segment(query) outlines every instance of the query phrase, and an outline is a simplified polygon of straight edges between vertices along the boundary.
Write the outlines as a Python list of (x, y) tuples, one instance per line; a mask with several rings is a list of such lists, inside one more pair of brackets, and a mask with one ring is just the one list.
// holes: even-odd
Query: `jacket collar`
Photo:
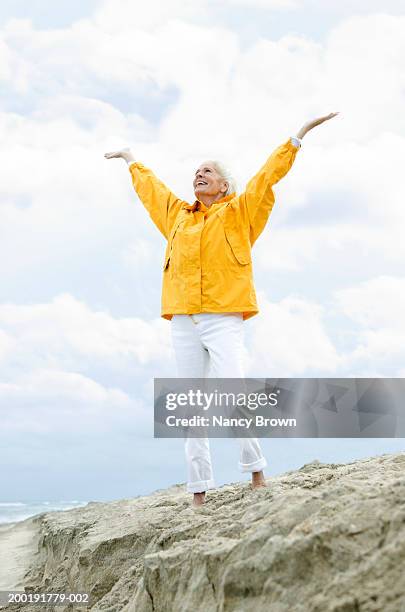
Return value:
[[(191, 211), (194, 212), (197, 210), (204, 212), (208, 211), (210, 207), (205, 206), (204, 203), (197, 199), (196, 199), (193, 204), (187, 204), (183, 205), (183, 208)], [(235, 192), (232, 193), (220, 199), (215, 201), (212, 205), (215, 205), (219, 203), (224, 203), (234, 198), (235, 194)]]

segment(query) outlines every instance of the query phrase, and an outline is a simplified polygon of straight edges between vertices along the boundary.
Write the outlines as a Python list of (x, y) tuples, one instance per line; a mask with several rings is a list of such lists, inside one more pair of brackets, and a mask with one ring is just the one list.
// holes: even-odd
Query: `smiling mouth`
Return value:
[(202, 181), (198, 181), (196, 184), (196, 186), (202, 186), (207, 185), (207, 183)]

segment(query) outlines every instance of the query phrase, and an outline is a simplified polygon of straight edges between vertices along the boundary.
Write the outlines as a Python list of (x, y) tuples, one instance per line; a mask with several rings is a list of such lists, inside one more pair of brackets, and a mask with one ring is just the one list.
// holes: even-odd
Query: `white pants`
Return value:
[[(174, 314), (171, 321), (171, 333), (177, 368), (177, 375), (181, 378), (202, 378), (209, 377), (226, 378), (244, 378), (243, 355), (243, 320), (242, 313), (201, 313), (193, 315)], [(185, 437), (185, 451), (187, 467), (187, 491), (193, 493), (202, 492), (215, 487), (208, 438), (191, 438)], [(257, 438), (238, 438), (240, 457), (238, 464), (239, 470), (243, 472), (261, 471), (267, 465)]]

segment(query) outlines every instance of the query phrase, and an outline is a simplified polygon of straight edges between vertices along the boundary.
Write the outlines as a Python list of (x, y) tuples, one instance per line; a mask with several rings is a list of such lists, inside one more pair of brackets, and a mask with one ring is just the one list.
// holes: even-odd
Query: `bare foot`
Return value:
[(264, 476), (263, 471), (258, 471), (260, 472), (252, 472), (252, 482), (251, 484), (252, 488), (266, 487), (267, 485)]
[(198, 493), (194, 493), (193, 504), (193, 506), (200, 506), (204, 504), (205, 502), (205, 492), (202, 492)]

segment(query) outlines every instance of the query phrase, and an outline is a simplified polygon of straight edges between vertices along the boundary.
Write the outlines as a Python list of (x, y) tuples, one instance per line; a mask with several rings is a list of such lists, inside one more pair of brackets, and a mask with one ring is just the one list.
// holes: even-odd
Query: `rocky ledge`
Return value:
[(205, 506), (194, 510), (190, 505), (191, 496), (182, 484), (147, 496), (107, 503), (92, 502), (84, 507), (62, 512), (44, 513), (15, 525), (0, 534), (1, 563), (0, 580), (2, 589), (50, 592), (61, 591), (90, 593), (92, 606), (7, 605), (3, 610), (31, 612), (81, 610), (124, 612), (405, 612), (405, 456), (405, 452), (368, 458), (345, 464), (325, 464), (315, 461), (280, 476), (267, 478), (268, 488), (251, 490), (249, 483), (234, 483), (209, 492)]

